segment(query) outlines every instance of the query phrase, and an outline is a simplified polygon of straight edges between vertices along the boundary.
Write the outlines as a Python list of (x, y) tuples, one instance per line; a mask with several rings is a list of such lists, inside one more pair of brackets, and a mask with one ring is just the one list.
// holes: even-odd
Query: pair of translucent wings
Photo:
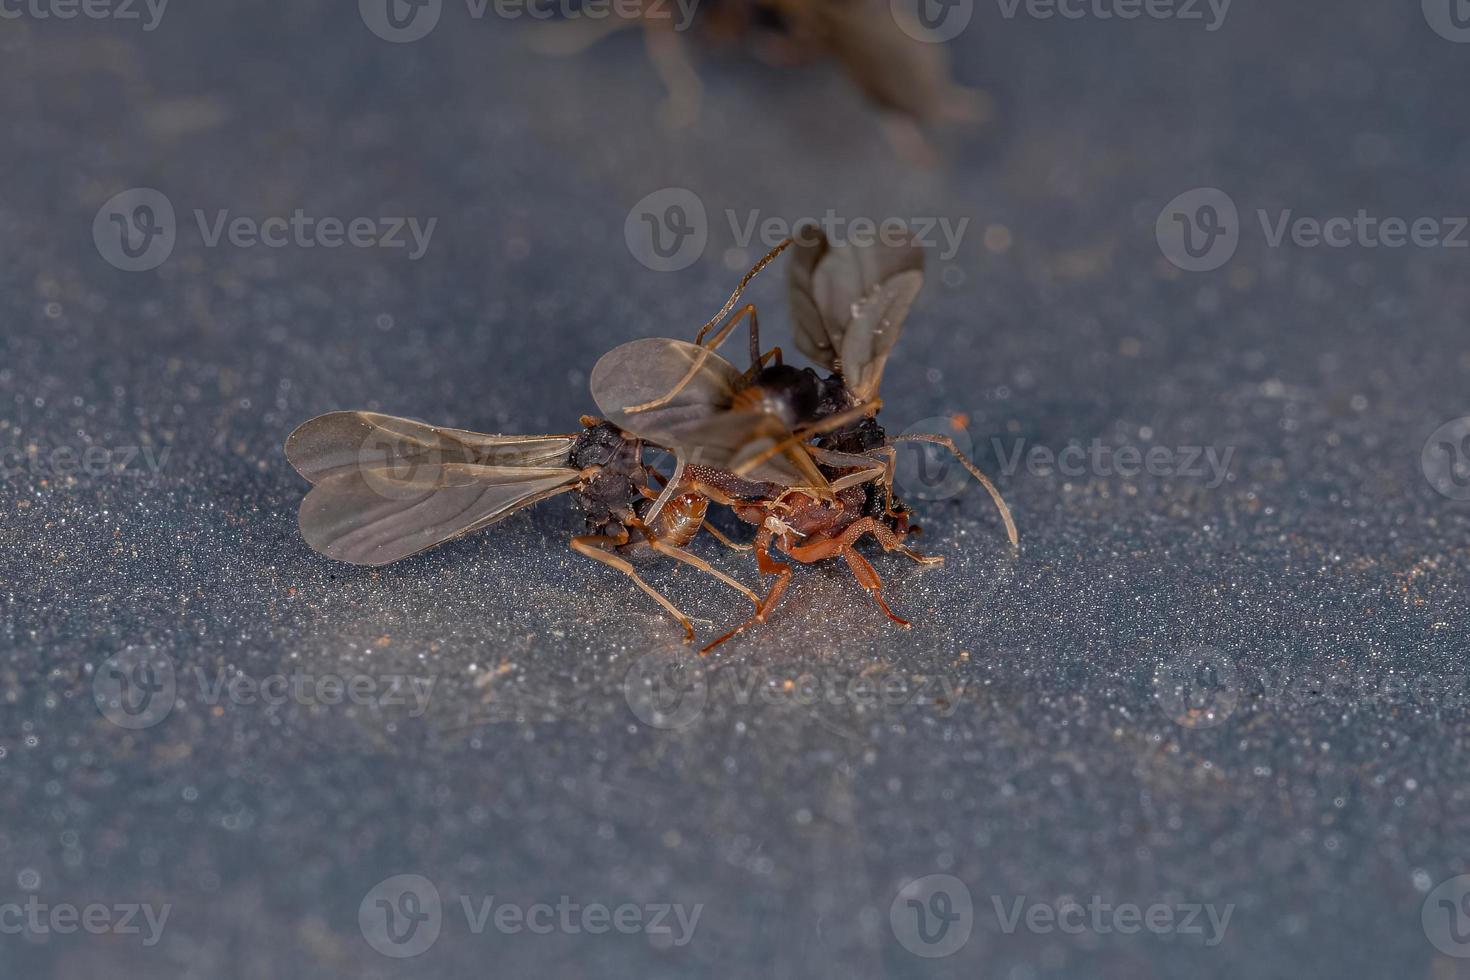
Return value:
[[(826, 480), (783, 422), (768, 412), (733, 409), (737, 391), (744, 382), (743, 373), (708, 347), (666, 338), (647, 338), (619, 346), (599, 360), (591, 375), (592, 394), (604, 416), (627, 431), (672, 450), (687, 462), (725, 470), (750, 479), (791, 487), (827, 487)], [(808, 228), (796, 241), (787, 279), (797, 347), (813, 361), (841, 377), (858, 405), (877, 397), (884, 365), (900, 334), (904, 320), (922, 284), (923, 251), (911, 241), (862, 247), (831, 245), (825, 236)]]
[(289, 461), (313, 486), (300, 507), (299, 522), (303, 537), (314, 550), (330, 558), (361, 565), (382, 566), (491, 524), (517, 510), (577, 485), (580, 472), (568, 465), (575, 435), (505, 436), (434, 427), (416, 421), (370, 412), (335, 412), (302, 423), (288, 438), (285, 449)]

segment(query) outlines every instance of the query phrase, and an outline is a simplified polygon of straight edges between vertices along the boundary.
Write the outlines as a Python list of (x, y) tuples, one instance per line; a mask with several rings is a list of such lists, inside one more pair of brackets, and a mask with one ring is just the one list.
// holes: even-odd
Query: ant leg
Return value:
[(777, 579), (763, 600), (758, 603), (755, 613), (751, 618), (700, 649), (700, 655), (707, 655), (716, 647), (753, 626), (765, 622), (766, 617), (779, 600), (790, 582), (793, 574), (792, 565), (771, 559), (768, 549), (772, 533), (763, 528), (757, 538), (754, 546), (756, 551), (759, 571), (763, 574), (777, 574)]
[(705, 523), (702, 527), (711, 533), (720, 542), (733, 550), (740, 551), (751, 551), (754, 545), (748, 544), (742, 544), (731, 539), (721, 532), (711, 524)]
[(665, 123), (675, 128), (681, 128), (693, 124), (699, 118), (702, 93), (702, 84), (689, 59), (687, 51), (677, 33), (645, 17), (645, 47), (655, 70), (663, 83), (667, 94), (661, 112)]
[(882, 582), (872, 565), (858, 552), (850, 544), (842, 548), (841, 553), (861, 586), (868, 591), (878, 605), (891, 621), (904, 628), (910, 628), (912, 624), (894, 613), (884, 600), (881, 594)]
[[(743, 278), (724, 305), (696, 334), (695, 344), (700, 345), (706, 334), (731, 313), (747, 285), (784, 250), (794, 243), (789, 236), (777, 245), (757, 262)], [(631, 412), (644, 411), (664, 405), (684, 389), (697, 373), (706, 355), (702, 354), (691, 367), (688, 373), (670, 392), (649, 402), (627, 407), (624, 411)], [(753, 305), (748, 305), (753, 314)]]
[(900, 545), (897, 550), (921, 565), (942, 565), (945, 561), (945, 557), (941, 555), (937, 556), (928, 556), (906, 546)]
[(570, 542), (570, 547), (579, 553), (608, 565), (626, 574), (637, 586), (654, 599), (683, 625), (686, 634), (685, 643), (692, 642), (694, 635), (692, 624), (686, 616), (665, 597), (641, 578), (627, 560), (613, 553), (608, 547), (627, 543), (627, 536), (625, 532), (621, 539), (606, 535), (584, 535), (573, 537)]
[[(757, 311), (754, 304), (747, 304), (731, 316), (706, 342), (704, 338), (712, 324), (706, 324), (695, 337), (694, 344), (702, 349), (700, 354), (691, 364), (685, 375), (667, 392), (659, 397), (627, 408), (627, 412), (642, 412), (663, 406), (679, 395), (698, 374), (708, 356), (703, 352), (717, 350), (738, 326), (741, 320), (748, 317), (750, 322), (749, 337), (752, 367), (746, 372), (745, 381), (749, 382), (772, 354), (761, 355), (759, 349), (759, 332)], [(772, 348), (778, 364), (781, 355), (780, 348)]]
[(885, 472), (882, 462), (865, 455), (844, 453), (808, 446), (807, 451), (818, 463), (824, 466), (853, 469), (854, 472), (843, 475), (831, 481), (832, 490), (838, 491), (854, 486), (859, 486), (882, 478)]
[(755, 606), (759, 607), (760, 599), (755, 593), (733, 578), (713, 567), (709, 563), (695, 555), (654, 537), (649, 542), (650, 547), (655, 551), (703, 571), (746, 596)]
[(721, 309), (699, 331), (696, 338), (701, 338), (717, 323), (724, 319), (734, 308), (744, 290), (753, 279), (783, 251), (794, 242), (789, 236), (777, 245), (757, 262), (744, 277)]
[(948, 449), (969, 472), (978, 480), (991, 496), (1001, 515), (1012, 547), (1018, 547), (1018, 536), (1010, 510), (993, 484), (958, 448), (951, 437), (937, 434), (907, 434), (894, 437), (891, 441), (896, 443), (907, 441), (933, 443)]

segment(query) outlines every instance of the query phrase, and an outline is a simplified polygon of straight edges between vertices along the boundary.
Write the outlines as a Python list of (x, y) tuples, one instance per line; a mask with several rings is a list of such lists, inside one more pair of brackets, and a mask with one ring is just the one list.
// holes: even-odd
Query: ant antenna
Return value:
[(991, 496), (999, 511), (1005, 525), (1008, 537), (1013, 548), (1018, 547), (1018, 535), (1010, 510), (994, 485), (958, 448), (951, 437), (937, 434), (904, 434), (892, 438), (890, 442), (923, 442), (936, 444), (948, 449), (971, 474), (981, 483)]

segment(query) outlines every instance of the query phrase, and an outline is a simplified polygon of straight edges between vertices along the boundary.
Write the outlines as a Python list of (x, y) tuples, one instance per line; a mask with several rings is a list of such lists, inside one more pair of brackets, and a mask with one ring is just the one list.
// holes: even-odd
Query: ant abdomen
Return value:
[(675, 547), (684, 548), (694, 539), (704, 522), (710, 499), (702, 494), (689, 493), (676, 496), (669, 500), (657, 517), (654, 532), (656, 537)]

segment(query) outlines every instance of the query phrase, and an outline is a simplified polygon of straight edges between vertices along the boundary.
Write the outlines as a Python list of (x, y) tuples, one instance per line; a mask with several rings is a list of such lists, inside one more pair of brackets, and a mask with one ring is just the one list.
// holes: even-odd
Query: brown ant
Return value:
[[(749, 621), (704, 647), (704, 653), (766, 617), (786, 589), (793, 569), (770, 556), (771, 546), (806, 564), (841, 555), (890, 620), (907, 627), (881, 597), (881, 579), (854, 545), (870, 533), (886, 551), (898, 550), (923, 565), (940, 563), (903, 545), (904, 537), (919, 530), (908, 523), (908, 510), (892, 491), (898, 441), (925, 441), (947, 447), (987, 490), (999, 509), (1013, 548), (1018, 541), (1013, 518), (995, 486), (945, 435), (912, 434), (890, 439), (876, 419), (882, 370), (922, 281), (923, 252), (913, 243), (834, 247), (817, 231), (806, 229), (766, 254), (745, 278), (720, 313), (690, 343), (662, 338), (634, 341), (608, 352), (593, 369), (592, 390), (601, 410), (621, 428), (672, 450), (676, 456), (674, 485), (731, 507), (737, 517), (760, 528), (754, 543), (759, 571), (778, 578)], [(797, 246), (788, 281), (798, 349), (832, 372), (828, 377), (783, 364), (780, 348), (760, 352), (757, 311), (752, 303), (731, 314), (746, 284), (793, 243)], [(743, 374), (714, 352), (742, 321), (748, 321), (751, 365)], [(705, 343), (710, 328), (729, 313)]]
[[(688, 641), (695, 635), (688, 617), (639, 575), (624, 555), (645, 548), (697, 568), (743, 594), (755, 607), (753, 618), (705, 647), (704, 653), (767, 616), (791, 580), (791, 567), (770, 557), (772, 546), (803, 563), (841, 555), (892, 621), (907, 626), (885, 603), (876, 571), (853, 547), (866, 535), (927, 565), (943, 560), (919, 554), (901, 543), (914, 529), (892, 489), (896, 441), (913, 438), (954, 445), (935, 435), (887, 438), (875, 420), (882, 367), (922, 280), (921, 255), (909, 245), (874, 254), (814, 240), (802, 244), (791, 279), (798, 347), (834, 373), (826, 378), (782, 364), (780, 348), (761, 353), (754, 305), (730, 315), (749, 281), (792, 243), (785, 242), (759, 261), (692, 343), (657, 338), (633, 342), (606, 354), (593, 371), (591, 390), (608, 419), (583, 416), (581, 432), (561, 435), (492, 435), (447, 428), (372, 412), (335, 412), (305, 422), (286, 440), (287, 459), (314, 485), (301, 504), (299, 523), (307, 544), (327, 558), (379, 567), (485, 527), (551, 496), (572, 492), (587, 515), (588, 533), (572, 537), (571, 548), (624, 573), (682, 624)], [(756, 551), (759, 571), (778, 578), (764, 598), (686, 550), (702, 527), (732, 548)], [(753, 545), (737, 545), (707, 522), (709, 502), (730, 506), (738, 518), (760, 527)], [(752, 367), (742, 374), (714, 351), (745, 320), (749, 321)], [(675, 454), (674, 474), (668, 479), (642, 462), (645, 448), (664, 448)], [(955, 449), (957, 457), (996, 499), (1013, 546), (1017, 539), (1009, 511), (989, 480)]]

